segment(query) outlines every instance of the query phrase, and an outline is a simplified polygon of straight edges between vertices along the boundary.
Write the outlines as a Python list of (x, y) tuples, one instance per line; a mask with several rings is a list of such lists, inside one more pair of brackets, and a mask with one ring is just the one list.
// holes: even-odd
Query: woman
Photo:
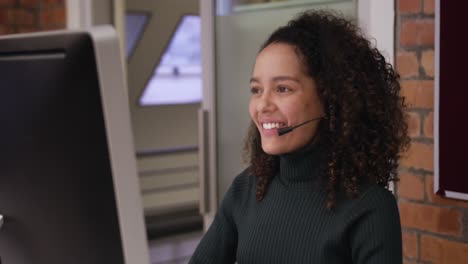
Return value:
[[(237, 177), (226, 194), (213, 223), (195, 251), (190, 263), (318, 263), (391, 264), (402, 263), (401, 229), (396, 199), (386, 188), (390, 181), (397, 181), (397, 170), (400, 153), (406, 150), (409, 144), (403, 98), (399, 94), (398, 75), (379, 52), (360, 33), (355, 25), (333, 13), (322, 11), (308, 11), (273, 32), (257, 55), (250, 84), (252, 94), (249, 108), (252, 124), (245, 146), (251, 166)], [(279, 129), (300, 126), (279, 136)]]

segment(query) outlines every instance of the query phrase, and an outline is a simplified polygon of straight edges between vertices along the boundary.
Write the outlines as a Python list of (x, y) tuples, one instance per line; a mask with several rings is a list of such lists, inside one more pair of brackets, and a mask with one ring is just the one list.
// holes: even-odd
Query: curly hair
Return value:
[[(388, 188), (389, 181), (398, 181), (397, 171), (401, 155), (410, 145), (404, 99), (400, 94), (399, 75), (376, 48), (363, 35), (358, 27), (337, 13), (322, 10), (304, 12), (284, 26), (274, 31), (262, 46), (261, 50), (273, 43), (282, 43), (294, 46), (297, 54), (309, 75), (315, 80), (319, 97), (323, 104), (328, 118), (321, 121), (317, 130), (318, 136), (315, 143), (323, 146), (324, 162), (322, 173), (328, 194), (327, 208), (334, 208), (336, 201), (336, 192), (343, 191), (349, 198), (359, 195), (360, 186), (364, 183), (376, 184)], [(279, 157), (267, 154), (262, 150), (260, 133), (252, 122), (246, 139), (245, 150), (246, 158), (250, 163), (251, 174), (257, 175), (256, 199), (261, 202), (266, 193), (268, 184), (273, 176), (279, 169)]]

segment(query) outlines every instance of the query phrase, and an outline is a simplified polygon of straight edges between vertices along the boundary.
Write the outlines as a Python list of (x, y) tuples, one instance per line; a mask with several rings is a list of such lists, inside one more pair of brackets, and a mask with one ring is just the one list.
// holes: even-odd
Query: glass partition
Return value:
[(292, 7), (305, 6), (309, 6), (312, 4), (318, 5), (321, 4), (326, 4), (336, 2), (354, 2), (357, 0), (217, 0), (217, 15), (226, 15), (234, 13), (242, 12), (246, 12), (265, 9), (278, 9)]

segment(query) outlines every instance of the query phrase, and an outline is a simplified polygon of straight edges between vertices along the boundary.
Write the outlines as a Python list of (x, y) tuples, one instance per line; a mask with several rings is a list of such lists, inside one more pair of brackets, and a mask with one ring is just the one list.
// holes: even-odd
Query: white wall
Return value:
[(373, 42), (391, 64), (394, 65), (394, 37), (395, 39), (394, 31), (395, 11), (394, 0), (358, 0), (358, 22), (366, 36), (373, 40)]

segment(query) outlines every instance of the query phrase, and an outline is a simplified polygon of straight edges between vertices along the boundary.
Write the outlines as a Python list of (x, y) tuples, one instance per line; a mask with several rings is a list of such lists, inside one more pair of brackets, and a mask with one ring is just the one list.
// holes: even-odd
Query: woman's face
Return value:
[(301, 148), (311, 141), (317, 130), (318, 122), (312, 122), (298, 128), (282, 136), (278, 136), (278, 128), (297, 125), (309, 120), (324, 115), (323, 107), (318, 96), (314, 79), (307, 74), (306, 70), (296, 52), (294, 46), (282, 43), (272, 43), (263, 49), (257, 56), (250, 84), (252, 93), (249, 108), (250, 114), (260, 133), (263, 151), (271, 155), (277, 155), (292, 152)]

